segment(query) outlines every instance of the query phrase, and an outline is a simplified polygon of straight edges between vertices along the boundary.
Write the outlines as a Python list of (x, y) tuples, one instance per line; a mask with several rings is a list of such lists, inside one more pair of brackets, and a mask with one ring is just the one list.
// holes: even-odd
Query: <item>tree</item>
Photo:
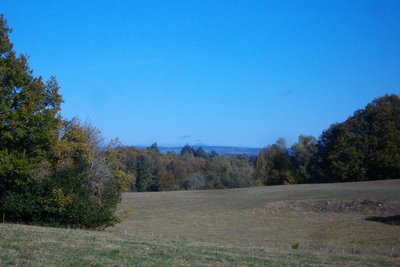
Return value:
[(45, 169), (49, 169), (50, 159), (55, 150), (60, 120), (60, 106), (62, 99), (58, 92), (59, 88), (56, 80), (53, 76), (45, 83), (41, 77), (35, 77), (28, 65), (26, 55), (17, 56), (7, 35), (12, 31), (7, 26), (6, 20), (0, 14), (0, 182), (0, 196), (4, 196), (6, 191), (19, 191), (32, 180), (41, 179)]
[(379, 179), (394, 179), (399, 178), (400, 168), (400, 97), (397, 95), (386, 95), (374, 100), (363, 109), (357, 111), (343, 123), (334, 124), (327, 130), (323, 133), (319, 142), (319, 151), (320, 167), (325, 173), (323, 181), (355, 181)]
[(100, 228), (114, 223), (116, 219), (114, 215), (117, 203), (120, 201), (122, 189), (125, 182), (121, 179), (121, 175), (127, 175), (116, 165), (115, 154), (115, 141), (105, 145), (98, 129), (88, 125), (82, 125), (77, 118), (69, 121), (64, 121), (60, 131), (60, 138), (57, 144), (57, 151), (55, 159), (56, 164), (54, 169), (54, 173), (47, 179), (47, 183), (64, 194), (70, 201), (61, 213), (52, 215), (53, 218), (58, 218), (58, 222), (62, 224), (73, 225), (77, 225), (89, 228)]
[(157, 142), (153, 143), (149, 148), (148, 146), (148, 149), (153, 151), (157, 153), (160, 153), (160, 151), (158, 147)]
[(260, 150), (258, 157), (256, 161), (256, 168), (255, 173), (256, 183), (261, 184), (269, 185), (284, 184), (290, 184), (295, 183), (290, 155), (288, 154), (288, 150), (286, 146), (286, 142), (283, 138), (279, 138), (275, 144)]
[(208, 156), (206, 152), (203, 148), (204, 147), (198, 147), (194, 152), (194, 156), (197, 157), (203, 158), (206, 159), (208, 158)]
[(360, 128), (364, 129), (363, 139), (367, 141), (368, 145), (368, 149), (365, 158), (367, 159), (366, 163), (368, 167), (366, 174), (367, 179), (398, 179), (400, 171), (400, 95), (387, 95), (376, 99), (371, 103), (367, 105), (360, 115), (365, 120), (360, 122), (361, 123)]
[(0, 15), (0, 213), (5, 214), (8, 220), (41, 224), (60, 225), (71, 225), (92, 228), (101, 228), (116, 222), (114, 212), (121, 195), (122, 184), (119, 178), (123, 170), (115, 163), (112, 146), (104, 146), (99, 131), (95, 128), (80, 124), (78, 120), (62, 121), (60, 111), (61, 97), (58, 93), (59, 85), (53, 76), (45, 83), (41, 77), (35, 77), (28, 65), (26, 55), (16, 56), (8, 37), (10, 31), (4, 18)]
[(120, 153), (121, 143), (117, 140), (112, 140), (105, 149), (105, 155), (106, 159), (113, 174), (117, 180), (119, 185), (122, 192), (127, 192), (130, 188), (131, 184), (133, 184), (135, 180), (135, 172), (129, 167), (125, 165), (126, 159), (122, 153)]
[(206, 181), (205, 188), (236, 188), (250, 186), (252, 183), (253, 174), (254, 170), (252, 164), (248, 161), (242, 157), (238, 156), (216, 156), (208, 160), (206, 164)]
[(187, 144), (181, 149), (180, 154), (182, 156), (194, 156), (195, 154), (195, 149)]
[(317, 139), (312, 136), (308, 136), (300, 135), (298, 139), (298, 142), (294, 144), (291, 148), (293, 154), (294, 174), (296, 183), (300, 183), (311, 182), (313, 177), (315, 174), (314, 168), (315, 164), (315, 157), (318, 151), (317, 143)]
[(143, 155), (141, 155), (137, 157), (136, 166), (136, 187), (137, 191), (142, 192), (143, 192), (147, 191), (149, 182), (152, 178), (152, 174), (147, 158)]
[(366, 154), (365, 151), (366, 147), (361, 135), (355, 131), (353, 131), (349, 125), (341, 124), (335, 124), (322, 134), (319, 144), (319, 155), (321, 158), (321, 168), (325, 171), (325, 175), (322, 178), (321, 182), (327, 182), (338, 181), (342, 182), (349, 181), (360, 181), (365, 179), (366, 167), (365, 162), (364, 164)]

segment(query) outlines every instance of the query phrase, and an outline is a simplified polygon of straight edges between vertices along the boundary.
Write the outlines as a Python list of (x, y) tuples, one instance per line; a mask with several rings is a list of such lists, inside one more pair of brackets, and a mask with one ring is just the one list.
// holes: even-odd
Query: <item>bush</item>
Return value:
[(300, 245), (299, 242), (294, 242), (296, 243), (293, 243), (291, 247), (293, 249), (297, 249), (295, 250), (299, 249)]

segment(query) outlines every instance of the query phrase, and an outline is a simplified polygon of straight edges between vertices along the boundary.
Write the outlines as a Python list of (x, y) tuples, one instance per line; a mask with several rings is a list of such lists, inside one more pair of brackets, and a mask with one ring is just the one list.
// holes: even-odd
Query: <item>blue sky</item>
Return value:
[(357, 109), (362, 108), (373, 99), (388, 93), (400, 94), (400, 1), (363, 0), (357, 1), (171, 1), (103, 1), (99, 0), (81, 1), (31, 1), (1, 0), (0, 9), (13, 29), (11, 36), (16, 51), (30, 55), (29, 62), (35, 73), (47, 79), (52, 74), (57, 76), (65, 103), (61, 107), (65, 119), (75, 115), (101, 129), (106, 139), (117, 137), (126, 145), (148, 145), (156, 141), (161, 145), (203, 144), (260, 147), (273, 143), (279, 137), (284, 137), (290, 145), (302, 134), (318, 136), (333, 123), (343, 121)]

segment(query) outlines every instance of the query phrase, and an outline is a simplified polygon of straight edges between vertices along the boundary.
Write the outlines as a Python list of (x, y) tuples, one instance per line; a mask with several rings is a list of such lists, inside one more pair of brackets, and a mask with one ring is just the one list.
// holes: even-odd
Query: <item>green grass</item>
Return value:
[(365, 220), (369, 215), (400, 215), (400, 210), (391, 210), (377, 213), (373, 211), (339, 212), (334, 210), (320, 211), (304, 208), (297, 203), (311, 203), (322, 200), (337, 201), (367, 200), (396, 204), (400, 203), (400, 180), (337, 184), (281, 186), (210, 191), (162, 192), (158, 193), (125, 193), (118, 212), (125, 218), (122, 223), (103, 232), (52, 228), (6, 224), (0, 224), (0, 266), (194, 266), (360, 266), (400, 266), (400, 226)]
[(358, 265), (367, 266), (384, 266), (395, 265), (399, 263), (395, 258), (373, 257), (357, 255), (339, 255), (331, 253), (314, 253), (309, 251), (272, 249), (252, 247), (230, 247), (211, 245), (196, 245), (181, 241), (158, 241), (142, 239), (105, 232), (62, 229), (5, 224), (0, 226), (1, 237), (0, 260), (0, 266), (179, 266), (290, 266), (294, 265), (303, 266), (322, 265), (331, 266), (340, 265), (354, 266)]

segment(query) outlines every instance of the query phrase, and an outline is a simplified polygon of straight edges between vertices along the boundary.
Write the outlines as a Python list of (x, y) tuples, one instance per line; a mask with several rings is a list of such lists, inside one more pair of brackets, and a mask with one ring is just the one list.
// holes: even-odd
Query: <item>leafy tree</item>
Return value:
[(23, 192), (28, 184), (43, 177), (50, 168), (50, 159), (54, 152), (57, 140), (57, 132), (60, 122), (60, 109), (61, 97), (58, 93), (59, 87), (55, 78), (51, 77), (46, 83), (41, 77), (35, 77), (28, 65), (26, 55), (17, 56), (7, 35), (12, 31), (7, 26), (6, 20), (0, 14), (0, 201), (4, 203), (1, 199), (8, 192)]
[(203, 148), (204, 147), (198, 147), (194, 152), (194, 156), (197, 157), (203, 158), (206, 159), (208, 158), (208, 156), (206, 152)]
[(315, 174), (315, 157), (318, 151), (317, 143), (317, 139), (311, 136), (299, 135), (298, 142), (294, 144), (291, 148), (293, 154), (292, 159), (293, 157), (294, 178), (296, 183), (300, 183), (311, 182), (313, 177)]
[(130, 168), (125, 166), (126, 159), (123, 158), (121, 153), (119, 153), (120, 145), (119, 140), (112, 140), (107, 146), (104, 152), (110, 168), (113, 174), (117, 180), (119, 185), (122, 192), (128, 191), (131, 185), (135, 180), (135, 171)]
[(343, 124), (335, 124), (322, 134), (319, 145), (320, 154), (319, 154), (322, 159), (321, 166), (325, 173), (321, 180), (322, 182), (339, 181), (343, 182), (348, 181), (358, 181), (365, 180), (366, 166), (364, 162), (366, 145), (365, 147), (361, 135)]
[(253, 166), (246, 160), (244, 158), (231, 156), (218, 156), (211, 158), (207, 161), (206, 166), (205, 175), (206, 173), (206, 182), (205, 187), (210, 189), (217, 188), (215, 189), (228, 188), (235, 188), (244, 187), (252, 185), (253, 172), (254, 172)]
[(394, 179), (399, 178), (400, 168), (400, 97), (397, 95), (387, 95), (376, 99), (371, 103), (367, 105), (364, 109), (358, 110), (349, 118), (345, 122), (333, 125), (323, 133), (319, 142), (319, 150), (320, 168), (325, 172), (322, 181), (355, 181), (379, 179)]
[(292, 162), (286, 146), (286, 141), (282, 138), (277, 140), (276, 144), (267, 147), (261, 150), (256, 161), (256, 168), (255, 173), (256, 183), (260, 183), (266, 185), (286, 184), (290, 184), (295, 183), (292, 166)]
[(375, 99), (372, 103), (368, 104), (364, 110), (360, 112), (360, 117), (364, 119), (359, 127), (364, 129), (363, 139), (367, 141), (368, 145), (368, 149), (365, 158), (366, 158), (367, 170), (366, 176), (368, 180), (375, 179), (398, 179), (400, 171), (400, 95), (388, 95)]
[(90, 228), (95, 228), (107, 226), (115, 222), (116, 218), (113, 214), (120, 199), (124, 181), (120, 179), (122, 170), (116, 166), (115, 153), (115, 142), (104, 146), (99, 130), (93, 127), (87, 125), (83, 125), (76, 119), (64, 122), (60, 132), (60, 139), (58, 143), (56, 162), (54, 173), (49, 181), (52, 185), (52, 187), (59, 188), (66, 196), (70, 196), (71, 202), (65, 207), (65, 211), (59, 216), (61, 224), (66, 224), (77, 225)]
[(181, 149), (180, 155), (183, 156), (194, 156), (195, 154), (195, 149), (187, 144)]
[(182, 189), (182, 184), (184, 184), (184, 182), (183, 182), (189, 175), (188, 165), (186, 163), (183, 159), (183, 157), (178, 157), (177, 155), (169, 154), (166, 157), (166, 162), (165, 166), (166, 172), (166, 177), (162, 179), (161, 186), (160, 190), (177, 190)]
[(148, 148), (148, 149), (153, 151), (157, 153), (161, 153), (160, 152), (159, 148), (156, 141), (155, 143), (154, 143), (149, 147)]
[(188, 190), (189, 189), (193, 190), (204, 189), (205, 185), (206, 179), (205, 175), (201, 172), (196, 172), (191, 175), (189, 179), (190, 183)]
[(113, 215), (122, 190), (123, 171), (115, 160), (113, 148), (104, 146), (98, 129), (80, 124), (78, 120), (62, 121), (60, 114), (61, 97), (58, 93), (59, 87), (54, 77), (45, 83), (41, 77), (35, 77), (24, 55), (16, 56), (8, 37), (10, 31), (4, 18), (0, 15), (0, 212), (6, 215), (7, 220), (44, 224), (78, 226), (92, 228), (100, 228), (114, 223), (116, 219)]
[(137, 157), (136, 166), (136, 187), (137, 191), (142, 192), (147, 191), (148, 188), (148, 184), (151, 179), (151, 170), (147, 160), (145, 156), (141, 155)]

